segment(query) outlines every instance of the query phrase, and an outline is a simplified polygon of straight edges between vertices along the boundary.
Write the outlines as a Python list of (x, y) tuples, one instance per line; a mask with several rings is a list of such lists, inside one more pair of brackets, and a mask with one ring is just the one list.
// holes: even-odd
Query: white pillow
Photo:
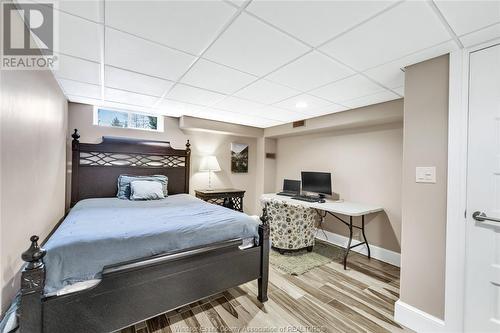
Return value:
[(163, 191), (163, 187), (161, 183), (157, 181), (142, 181), (131, 181), (131, 193), (130, 200), (154, 200), (161, 199), (165, 198)]

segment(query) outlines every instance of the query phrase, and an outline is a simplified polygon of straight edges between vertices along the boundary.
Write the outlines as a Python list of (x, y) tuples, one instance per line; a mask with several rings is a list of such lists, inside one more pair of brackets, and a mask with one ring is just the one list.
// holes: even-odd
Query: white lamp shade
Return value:
[(200, 164), (200, 168), (199, 171), (221, 171), (221, 169), (216, 157), (214, 156), (204, 156)]

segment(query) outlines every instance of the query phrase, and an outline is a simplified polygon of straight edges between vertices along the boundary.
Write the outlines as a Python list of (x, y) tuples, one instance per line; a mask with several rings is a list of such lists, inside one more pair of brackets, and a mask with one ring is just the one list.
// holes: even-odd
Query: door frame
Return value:
[(500, 43), (500, 39), (496, 39), (470, 48), (457, 50), (450, 53), (449, 78), (448, 170), (446, 241), (445, 293), (444, 331), (449, 332), (458, 332), (463, 331), (464, 325), (465, 268), (466, 252), (467, 161), (469, 110), (469, 60), (470, 54), (476, 51), (496, 45)]

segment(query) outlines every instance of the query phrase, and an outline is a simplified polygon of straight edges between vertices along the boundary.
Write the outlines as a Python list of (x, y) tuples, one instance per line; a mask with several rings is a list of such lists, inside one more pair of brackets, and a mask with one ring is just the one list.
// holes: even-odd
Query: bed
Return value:
[[(43, 250), (38, 244), (38, 236), (31, 236), (31, 247), (21, 255), (27, 264), (21, 275), (21, 297), (19, 320), (21, 332), (111, 332), (250, 281), (258, 279), (258, 297), (261, 302), (267, 301), (269, 231), (265, 215), (258, 221), (245, 214), (207, 203), (189, 195), (190, 143), (182, 150), (174, 149), (166, 142), (104, 137), (101, 144), (80, 143), (78, 131), (74, 130), (72, 144), (71, 211), (45, 244)], [(149, 175), (164, 175), (168, 177), (168, 197), (160, 200), (135, 202), (116, 198), (117, 179), (120, 174)]]

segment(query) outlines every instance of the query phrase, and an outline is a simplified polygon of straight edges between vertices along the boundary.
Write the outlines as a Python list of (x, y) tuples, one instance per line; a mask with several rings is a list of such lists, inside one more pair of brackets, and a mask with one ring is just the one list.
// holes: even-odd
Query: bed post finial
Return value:
[(42, 332), (42, 299), (44, 290), (45, 276), (45, 267), (42, 260), (46, 253), (46, 251), (38, 245), (39, 237), (35, 235), (30, 237), (31, 245), (28, 250), (22, 253), (22, 259), (29, 264), (23, 270), (21, 274), (21, 303), (19, 313), (20, 332)]
[(268, 225), (268, 218), (267, 207), (267, 203), (264, 203), (264, 205), (262, 211), (262, 217), (261, 215), (260, 219), (263, 225)]
[(74, 133), (70, 136), (73, 138), (72, 142), (72, 146), (73, 150), (78, 150), (78, 149), (80, 134), (79, 134), (77, 129), (74, 129)]
[(39, 236), (34, 235), (30, 237), (31, 245), (28, 250), (22, 253), (22, 257), (23, 261), (28, 262), (26, 269), (34, 269), (39, 267), (43, 265), (42, 258), (46, 255), (46, 251), (38, 245)]
[(187, 139), (186, 147), (186, 151), (189, 153), (191, 152), (190, 145), (191, 147), (190, 141), (191, 140)]
[(73, 141), (77, 141), (78, 143), (80, 136), (78, 132), (78, 129), (74, 129), (74, 133), (71, 135), (73, 139)]

